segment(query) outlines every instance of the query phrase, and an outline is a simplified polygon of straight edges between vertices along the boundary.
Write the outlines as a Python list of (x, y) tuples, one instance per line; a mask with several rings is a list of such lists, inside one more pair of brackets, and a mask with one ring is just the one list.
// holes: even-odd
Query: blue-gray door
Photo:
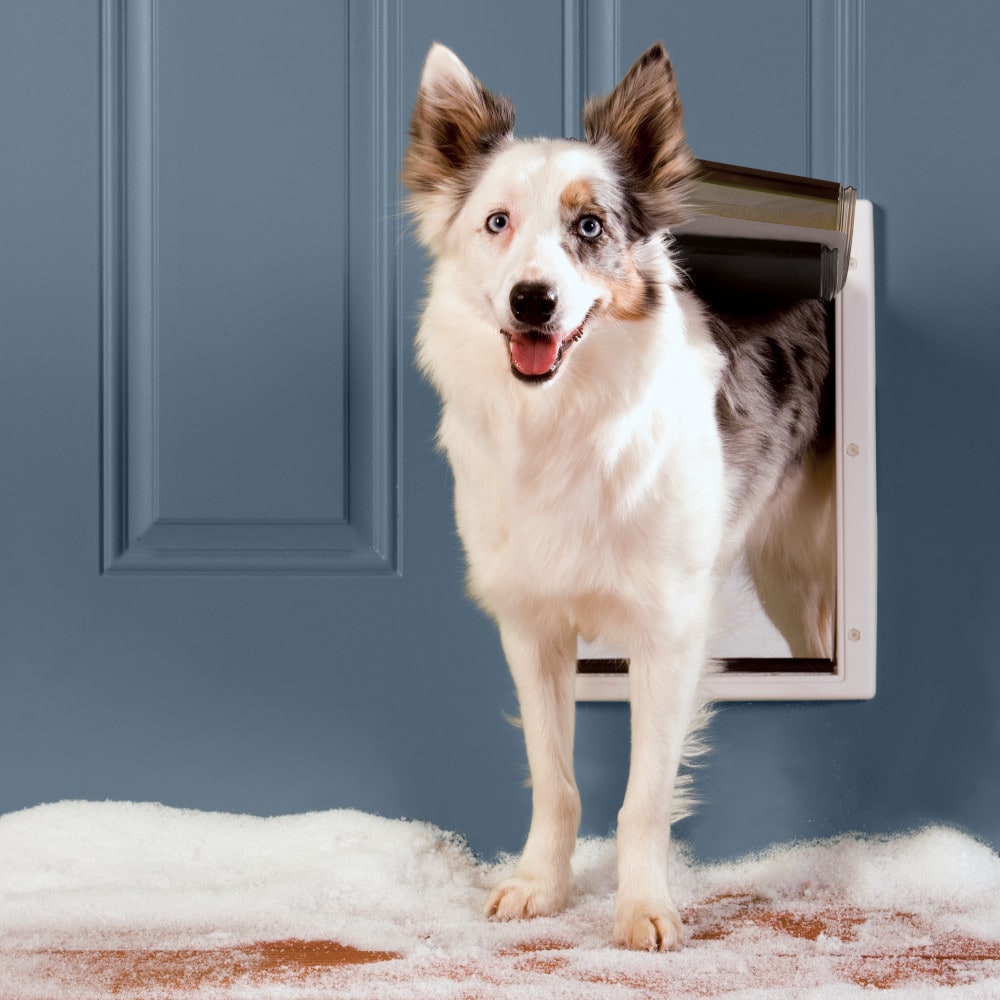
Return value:
[[(933, 703), (951, 702), (972, 760), (996, 759), (988, 722), (996, 625), (987, 626), (991, 524), (999, 478), (974, 456), (970, 401), (996, 398), (996, 131), (987, 112), (997, 94), (997, 20), (990, 4), (845, 0), (145, 0), (4, 0), (0, 5), (0, 812), (62, 798), (154, 799), (176, 805), (270, 813), (345, 806), (425, 818), (468, 834), (478, 850), (517, 849), (528, 819), (520, 734), (503, 719), (515, 704), (494, 628), (462, 597), (462, 556), (453, 532), (449, 473), (432, 448), (437, 402), (412, 369), (411, 342), (425, 264), (401, 217), (397, 169), (422, 57), (433, 38), (453, 46), (486, 83), (515, 99), (520, 134), (575, 132), (583, 93), (603, 89), (652, 41), (663, 38), (677, 65), (692, 145), (699, 156), (856, 182), (878, 209), (881, 499), (895, 514), (881, 523), (880, 696), (873, 705), (726, 710), (716, 728), (721, 748), (704, 780), (710, 804), (688, 832), (703, 849), (726, 853), (773, 839), (942, 817), (996, 836), (995, 813), (964, 796), (918, 745), (909, 771), (879, 769), (900, 704), (920, 718), (938, 666), (958, 648), (971, 688), (954, 678)], [(628, 736), (625, 706), (581, 706), (578, 757), (587, 829), (605, 833), (621, 800)], [(927, 635), (909, 626), (945, 601), (949, 628)], [(914, 545), (927, 544), (951, 585), (942, 594)], [(935, 290), (959, 282), (960, 308)], [(937, 399), (932, 421), (918, 397)]]
[[(62, 798), (151, 799), (203, 808), (279, 812), (347, 805), (468, 828), (469, 790), (485, 782), (519, 792), (521, 752), (502, 715), (514, 702), (493, 627), (464, 599), (462, 556), (454, 532), (448, 471), (433, 447), (437, 402), (412, 369), (411, 342), (424, 265), (402, 219), (397, 171), (420, 64), (433, 36), (446, 36), (499, 85), (514, 84), (530, 130), (561, 127), (561, 5), (521, 2), (489, 15), (490, 4), (409, 4), (376, 0), (11, 0), (0, 5), (0, 83), (2, 155), (0, 426), (3, 485), (0, 527), (0, 812)], [(494, 42), (518, 46), (517, 72), (506, 72)]]

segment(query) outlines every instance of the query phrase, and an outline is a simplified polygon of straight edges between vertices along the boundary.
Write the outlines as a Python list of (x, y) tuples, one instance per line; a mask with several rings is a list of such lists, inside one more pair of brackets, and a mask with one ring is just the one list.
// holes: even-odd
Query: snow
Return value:
[[(835, 963), (847, 952), (874, 956), (928, 945), (930, 937), (1000, 942), (1000, 858), (987, 847), (959, 832), (938, 826), (894, 839), (847, 838), (785, 846), (734, 863), (701, 865), (677, 848), (671, 869), (675, 899), (688, 921), (689, 947), (668, 956), (635, 955), (608, 948), (615, 882), (615, 847), (610, 840), (583, 840), (574, 858), (575, 890), (569, 909), (557, 918), (500, 924), (483, 919), (482, 908), (487, 888), (514, 866), (510, 857), (492, 865), (477, 861), (458, 837), (425, 823), (381, 818), (347, 810), (268, 818), (180, 810), (153, 804), (64, 802), (0, 816), (0, 997), (78, 997), (71, 986), (35, 991), (26, 954), (53, 948), (208, 949), (289, 938), (326, 941), (401, 955), (371, 997), (460, 997), (454, 977), (434, 978), (433, 969), (472, 963), (502, 984), (520, 968), (517, 992), (482, 994), (524, 997), (641, 997), (627, 982), (671, 970), (680, 982), (712, 975), (742, 997), (807, 995), (747, 988), (748, 975), (762, 961), (761, 927), (746, 918), (747, 906), (773, 903), (791, 922), (780, 953), (803, 961)], [(897, 920), (889, 942), (879, 920), (853, 919), (849, 941), (830, 925), (813, 934), (805, 916), (817, 907), (906, 913), (909, 928), (901, 938)], [(345, 992), (278, 990), (252, 996), (366, 997), (373, 965), (336, 973)], [(518, 953), (551, 947), (553, 965), (576, 976), (569, 984), (540, 967), (531, 973)], [(898, 992), (913, 997), (1000, 996), (956, 983)], [(807, 994), (819, 998), (869, 995), (861, 986), (817, 986)], [(724, 942), (709, 940), (707, 917), (730, 919)], [(191, 996), (235, 995), (201, 991)]]
[[(415, 945), (412, 928), (432, 922), (447, 934), (449, 921), (467, 923), (481, 892), (475, 861), (456, 839), (426, 824), (387, 820), (350, 810), (272, 818), (206, 813), (151, 804), (63, 802), (0, 817), (0, 935), (7, 947), (85, 947), (99, 936), (103, 947), (136, 946), (183, 947), (207, 935), (215, 946), (289, 937), (333, 939), (360, 948), (397, 951)], [(136, 941), (135, 928), (143, 928), (144, 937)]]

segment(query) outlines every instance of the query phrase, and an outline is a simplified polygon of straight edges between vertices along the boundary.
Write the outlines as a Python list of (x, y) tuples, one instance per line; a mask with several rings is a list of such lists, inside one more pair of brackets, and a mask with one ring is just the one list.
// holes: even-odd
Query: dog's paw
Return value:
[(677, 947), (681, 944), (682, 924), (678, 911), (668, 902), (658, 904), (648, 900), (631, 903), (620, 903), (616, 908), (614, 927), (614, 943), (630, 950), (667, 951)]
[(513, 920), (552, 915), (559, 912), (564, 908), (566, 900), (566, 890), (540, 880), (520, 877), (513, 877), (502, 882), (496, 886), (488, 898), (485, 911), (487, 917), (499, 920)]

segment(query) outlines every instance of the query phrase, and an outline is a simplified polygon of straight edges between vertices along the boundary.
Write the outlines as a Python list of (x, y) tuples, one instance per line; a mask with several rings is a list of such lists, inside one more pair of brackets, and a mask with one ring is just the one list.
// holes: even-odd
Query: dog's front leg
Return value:
[(501, 638), (517, 690), (531, 776), (533, 811), (527, 842), (513, 877), (500, 883), (492, 892), (486, 905), (486, 915), (500, 919), (514, 919), (553, 914), (565, 906), (570, 884), (570, 864), (581, 814), (580, 799), (573, 772), (573, 744), (575, 717), (575, 695), (576, 637), (568, 629), (557, 637), (540, 635), (531, 628), (508, 622), (501, 624)]
[(629, 674), (632, 727), (630, 772), (624, 803), (620, 812), (617, 839), (619, 881), (614, 922), (614, 942), (628, 948), (644, 950), (668, 950), (679, 944), (682, 928), (680, 917), (670, 895), (667, 870), (672, 801), (685, 735), (696, 710), (704, 644), (699, 629), (690, 628), (682, 641), (661, 642), (631, 657)]

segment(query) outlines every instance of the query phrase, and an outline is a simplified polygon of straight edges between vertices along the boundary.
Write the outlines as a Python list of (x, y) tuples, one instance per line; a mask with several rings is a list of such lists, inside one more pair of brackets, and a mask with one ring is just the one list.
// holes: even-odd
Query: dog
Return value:
[(832, 465), (824, 407), (830, 400), (827, 308), (812, 300), (727, 316), (700, 299), (675, 262), (668, 232), (686, 217), (685, 197), (696, 163), (686, 143), (674, 70), (662, 44), (648, 49), (609, 95), (588, 101), (584, 113), (585, 140), (515, 139), (513, 105), (487, 90), (451, 50), (435, 43), (425, 61), (402, 172), (417, 236), (433, 258), (416, 342), (416, 364), (441, 397), (438, 443), (453, 467), (455, 516), (467, 558), (469, 592), (494, 620), (516, 685), (531, 776), (533, 820), (514, 875), (492, 889), (486, 915), (502, 920), (553, 914), (566, 906), (581, 805), (573, 771), (574, 695), (577, 637), (607, 640), (628, 652), (632, 732), (630, 773), (617, 827), (618, 882), (613, 933), (616, 944), (633, 949), (669, 950), (681, 942), (682, 924), (670, 894), (667, 865), (671, 823), (688, 808), (679, 767), (697, 747), (713, 594), (724, 569), (745, 556), (764, 607), (796, 655), (829, 656), (832, 597)]

